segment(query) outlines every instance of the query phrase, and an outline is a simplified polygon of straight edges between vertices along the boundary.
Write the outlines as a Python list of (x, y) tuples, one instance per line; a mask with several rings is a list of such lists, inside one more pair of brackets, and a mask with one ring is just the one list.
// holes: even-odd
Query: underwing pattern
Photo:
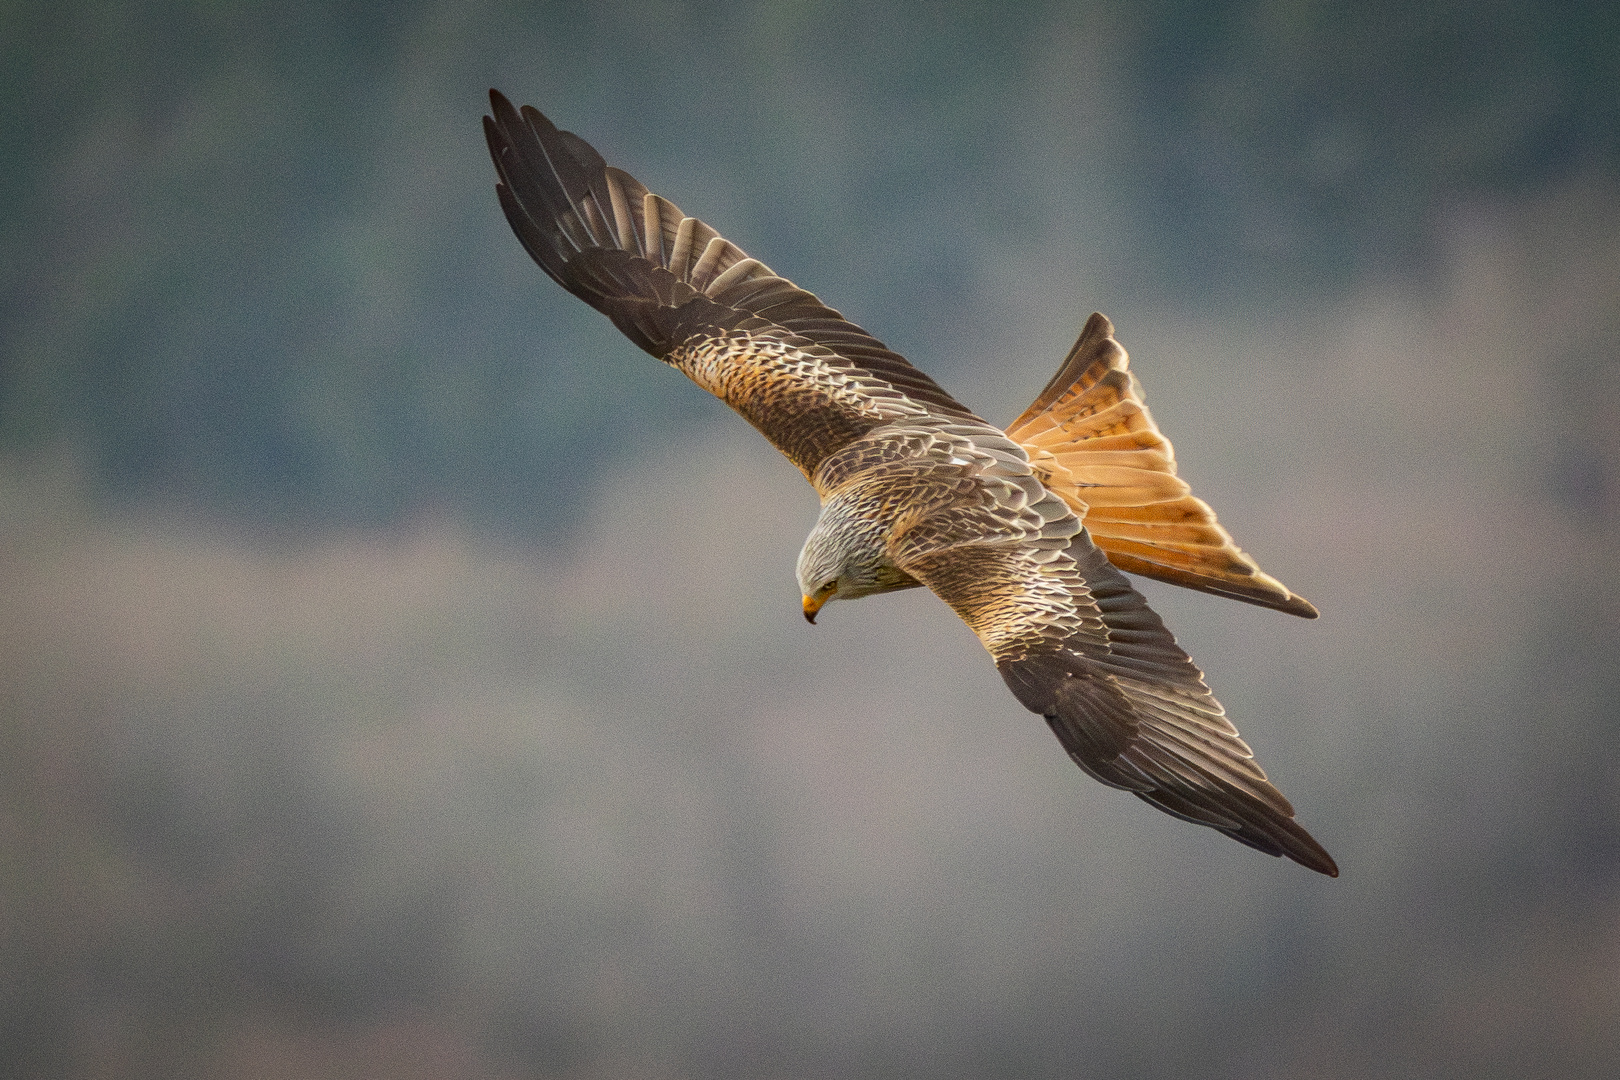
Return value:
[(500, 206), (525, 249), (554, 281), (607, 316), (637, 346), (677, 369), (736, 410), (803, 472), (822, 499), (822, 512), (799, 557), (798, 572), (807, 618), (828, 602), (924, 585), (937, 594), (975, 631), (1018, 701), (1044, 717), (1069, 755), (1088, 774), (1181, 818), (1217, 829), (1245, 844), (1336, 877), (1338, 869), (1326, 851), (1294, 820), (1293, 809), (1256, 763), (1197, 668), (1118, 568), (1308, 617), (1316, 609), (1257, 567), (1177, 474), (1172, 447), (1153, 421), (1109, 320), (1093, 314), (1060, 370), (1035, 402), (1005, 431), (982, 419), (871, 335), (602, 158), (588, 143), (493, 91), (484, 129), (497, 172)]

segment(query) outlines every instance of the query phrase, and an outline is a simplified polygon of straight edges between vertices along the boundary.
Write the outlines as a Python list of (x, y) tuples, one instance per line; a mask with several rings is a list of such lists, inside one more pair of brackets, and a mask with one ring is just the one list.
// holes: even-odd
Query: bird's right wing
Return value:
[(810, 293), (794, 285), (622, 171), (609, 166), (585, 140), (557, 128), (534, 108), (515, 109), (505, 97), (491, 90), (492, 115), (484, 118), (485, 135), (499, 176), (497, 191), (505, 216), (527, 251), (554, 281), (605, 314), (639, 347), (677, 368), (741, 413), (811, 479), (828, 455), (883, 424), (928, 417), (983, 423), (923, 373)]
[(1113, 335), (1112, 323), (1098, 312), (1092, 315), (1058, 372), (1032, 405), (1007, 428), (1007, 434), (1026, 448), (1034, 468), (1048, 489), (1062, 496), (1083, 519), (1094, 540), (1120, 569), (1309, 618), (1318, 616), (1315, 607), (1264, 571), (1238, 546), (1207, 503), (1193, 495), (1188, 484), (1177, 475), (1174, 451), (1143, 403), (1140, 385), (1128, 368), (1128, 355)]
[(1284, 855), (1319, 873), (1338, 876), (1330, 855), (1294, 819), (1291, 804), (1269, 780), (1205, 683), (1201, 673), (1145, 601), (1082, 531), (1068, 541), (1035, 539), (995, 543), (966, 543), (902, 556), (900, 567), (942, 597), (981, 638), (1011, 690), (1027, 708), (1044, 716), (1073, 761), (1102, 783), (1127, 790), (1176, 817), (1216, 828), (1240, 842), (1273, 855)]

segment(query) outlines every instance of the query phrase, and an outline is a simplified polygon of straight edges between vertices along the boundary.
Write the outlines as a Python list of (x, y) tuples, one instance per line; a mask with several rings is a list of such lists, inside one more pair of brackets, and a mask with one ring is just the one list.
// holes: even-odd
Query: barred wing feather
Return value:
[(484, 118), (485, 133), (499, 177), (497, 191), (504, 213), (526, 250), (554, 281), (605, 314), (640, 348), (678, 368), (740, 412), (810, 478), (828, 455), (874, 428), (913, 415), (982, 422), (923, 373), (812, 294), (794, 285), (623, 171), (610, 167), (585, 140), (557, 128), (532, 106), (517, 110), (502, 94), (491, 91), (492, 115)]
[(1081, 531), (1058, 559), (1043, 541), (939, 550), (902, 564), (905, 570), (944, 598), (985, 643), (1011, 691), (1028, 709), (1043, 715), (1072, 760), (1096, 780), (1131, 793), (1173, 816), (1220, 830), (1239, 842), (1274, 856), (1286, 856), (1328, 877), (1339, 874), (1331, 855), (1295, 821), (1293, 808), (1262, 770), (1192, 662), (1144, 599)]

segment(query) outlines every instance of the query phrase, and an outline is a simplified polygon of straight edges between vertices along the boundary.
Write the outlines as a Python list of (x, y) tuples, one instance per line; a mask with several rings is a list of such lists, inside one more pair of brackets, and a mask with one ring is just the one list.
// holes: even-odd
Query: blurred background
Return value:
[[(1015, 5), (858, 3), (56, 3), (0, 7), (0, 1058), (6, 1076), (75, 1078), (1610, 1077), (1620, 1053), (1620, 13), (1613, 3), (1095, 2)], [(1150, 584), (1144, 588), (1344, 876), (1333, 882), (1168, 817), (1084, 777), (1006, 690), (971, 633), (925, 593), (836, 606), (812, 629), (800, 617), (792, 565), (818, 504), (797, 473), (736, 416), (634, 347), (530, 264), (500, 215), (479, 124), (490, 85), (542, 109), (652, 187), (871, 330), (993, 421), (1010, 420), (1046, 381), (1091, 310), (1111, 316), (1188, 478), (1260, 564), (1323, 609), (1318, 623)]]

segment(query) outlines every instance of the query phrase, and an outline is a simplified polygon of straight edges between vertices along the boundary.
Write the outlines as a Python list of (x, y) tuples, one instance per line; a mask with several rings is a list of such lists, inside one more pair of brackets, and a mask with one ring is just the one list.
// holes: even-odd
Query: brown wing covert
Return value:
[(1076, 764), (1100, 782), (1126, 790), (1175, 817), (1217, 829), (1259, 851), (1290, 858), (1329, 877), (1339, 874), (1332, 857), (1293, 818), (1293, 807), (1267, 777), (1205, 683), (1200, 672), (1154, 612), (1082, 531), (1071, 541), (1063, 558), (1054, 560), (1031, 544), (936, 554), (904, 568), (950, 603), (985, 643), (1010, 689), (1027, 708), (1042, 715)]
[[(502, 208), (525, 249), (555, 282), (607, 315), (639, 348), (682, 369), (742, 412), (778, 446), (794, 445), (793, 460), (809, 473), (825, 454), (889, 418), (888, 403), (910, 403), (916, 412), (978, 420), (920, 370), (809, 292), (799, 288), (623, 171), (610, 167), (585, 140), (557, 128), (533, 107), (516, 110), (504, 96), (491, 91), (492, 115), (484, 118), (486, 138), (499, 175), (497, 190)], [(804, 385), (787, 391), (797, 410), (823, 408), (843, 415), (809, 419), (807, 431), (791, 431), (795, 418), (760, 414), (759, 402), (779, 396), (780, 386), (768, 394), (751, 385), (754, 379), (803, 380)], [(731, 369), (701, 378), (691, 367), (696, 363), (729, 365)]]

